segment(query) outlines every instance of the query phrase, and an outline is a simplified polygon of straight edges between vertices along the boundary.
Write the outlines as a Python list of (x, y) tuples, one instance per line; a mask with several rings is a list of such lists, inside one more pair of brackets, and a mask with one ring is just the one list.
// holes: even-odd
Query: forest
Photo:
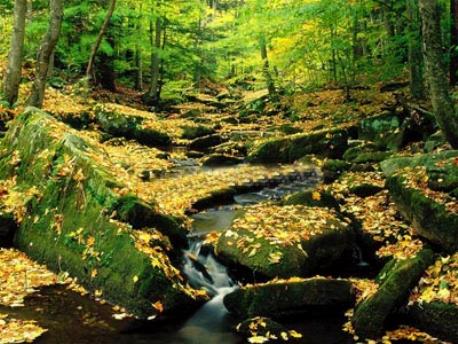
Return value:
[(317, 344), (458, 343), (458, 0), (0, 0), (0, 344), (25, 343), (48, 344), (227, 344), (298, 343)]

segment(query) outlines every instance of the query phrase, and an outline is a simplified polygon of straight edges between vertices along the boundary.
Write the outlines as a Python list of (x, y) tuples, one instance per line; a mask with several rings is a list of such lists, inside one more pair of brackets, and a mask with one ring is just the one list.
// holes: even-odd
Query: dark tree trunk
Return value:
[(450, 82), (452, 86), (458, 85), (458, 74), (457, 76), (458, 70), (458, 0), (451, 0), (450, 4), (451, 10), (451, 36), (450, 59)]
[(148, 102), (152, 105), (156, 105), (159, 101), (158, 96), (159, 86), (160, 60), (160, 55), (162, 32), (162, 22), (160, 17), (157, 17), (155, 24), (155, 33), (154, 31), (155, 36), (154, 41), (152, 46), (151, 63), (151, 81), (149, 93)]
[(267, 88), (270, 96), (274, 98), (277, 97), (275, 84), (270, 71), (270, 65), (268, 57), (267, 48), (265, 37), (262, 36), (260, 39), (260, 44), (261, 56), (263, 63), (263, 73), (266, 80)]
[(436, 119), (446, 138), (454, 148), (458, 148), (458, 118), (449, 91), (448, 73), (443, 60), (441, 31), (439, 9), (437, 0), (419, 0), (420, 11), (422, 20), (422, 27), (424, 50), (424, 56), (426, 67), (426, 77), (431, 90), (431, 98)]
[(43, 104), (44, 96), (51, 57), (52, 57), (55, 47), (59, 38), (63, 17), (64, 5), (64, 0), (50, 0), (49, 6), (50, 8), (50, 16), (48, 30), (44, 37), (39, 50), (36, 70), (35, 75), (35, 80), (32, 87), (32, 91), (27, 103), (29, 105), (41, 108)]
[(19, 88), (21, 77), (25, 31), (25, 27), (27, 8), (27, 0), (16, 0), (14, 10), (14, 26), (11, 39), (11, 46), (8, 58), (8, 64), (4, 79), (3, 88), (3, 93), (6, 101), (12, 106), (17, 101)]
[(421, 31), (420, 20), (418, 10), (418, 0), (408, 0), (407, 5), (408, 18), (409, 18), (408, 32), (410, 36), (408, 40), (408, 55), (410, 79), (410, 87), (411, 93), (414, 99), (422, 99), (424, 95), (423, 65), (423, 61), (421, 49)]
[(101, 43), (104, 36), (108, 28), (109, 24), (114, 12), (116, 5), (116, 0), (111, 0), (109, 8), (94, 44), (92, 47), (86, 71), (86, 76), (90, 81), (93, 77), (93, 72), (95, 61), (96, 55)]

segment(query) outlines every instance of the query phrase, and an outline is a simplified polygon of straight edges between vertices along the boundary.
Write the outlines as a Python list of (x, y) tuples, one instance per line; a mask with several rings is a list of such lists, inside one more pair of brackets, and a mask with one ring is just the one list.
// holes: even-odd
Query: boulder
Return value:
[(352, 165), (346, 161), (333, 159), (327, 159), (324, 163), (322, 167), (324, 182), (327, 183), (331, 183), (334, 181), (339, 178), (339, 176), (350, 169)]
[(202, 162), (204, 166), (212, 167), (219, 166), (230, 166), (239, 164), (243, 162), (241, 158), (223, 154), (213, 154), (203, 159), (203, 162)]
[(355, 292), (351, 282), (344, 280), (331, 279), (317, 277), (308, 279), (294, 278), (288, 280), (277, 280), (262, 284), (250, 285), (240, 288), (225, 296), (224, 300), (224, 304), (231, 313), (240, 318), (245, 318), (255, 316), (264, 316), (277, 318), (292, 315), (303, 314), (330, 313), (343, 310), (353, 306), (355, 302)]
[(255, 337), (262, 337), (266, 339), (266, 341), (274, 341), (280, 338), (282, 333), (287, 333), (288, 331), (284, 326), (277, 322), (269, 318), (263, 317), (257, 317), (248, 319), (240, 323), (236, 327), (236, 332), (240, 335), (247, 339)]
[(141, 144), (154, 147), (164, 147), (170, 145), (172, 140), (165, 132), (145, 126), (145, 118), (139, 115), (125, 114), (119, 113), (102, 106), (96, 107), (96, 121), (103, 131), (115, 137), (123, 137), (127, 139), (135, 140)]
[(208, 135), (194, 139), (190, 144), (189, 147), (191, 150), (200, 151), (207, 151), (212, 147), (219, 145), (227, 141), (227, 139), (223, 138), (221, 135), (217, 134), (211, 134), (213, 135)]
[[(203, 294), (182, 284), (183, 278), (180, 273), (172, 264), (165, 249), (167, 240), (157, 229), (171, 225), (154, 207), (148, 207), (132, 195), (126, 200), (117, 191), (127, 188), (112, 174), (100, 148), (81, 138), (78, 133), (45, 113), (31, 107), (14, 121), (1, 145), (0, 166), (0, 178), (16, 178), (17, 188), (22, 190), (34, 185), (36, 190), (28, 200), (15, 237), (15, 245), (34, 259), (45, 264), (56, 272), (66, 271), (90, 291), (98, 291), (107, 300), (124, 307), (130, 312), (142, 318), (158, 315), (162, 311), (167, 312), (192, 308), (202, 301)], [(131, 228), (152, 224), (154, 218), (158, 223), (158, 227), (139, 230)], [(136, 214), (147, 215), (148, 221), (141, 223)]]
[(348, 146), (348, 139), (349, 135), (346, 129), (329, 129), (316, 131), (305, 134), (297, 134), (275, 139), (271, 139), (261, 143), (253, 149), (249, 156), (249, 160), (253, 162), (260, 162), (271, 163), (275, 162), (284, 163), (290, 163), (310, 154), (315, 154), (330, 158), (341, 158)]
[(363, 300), (357, 305), (353, 317), (351, 321), (357, 335), (363, 338), (378, 338), (382, 336), (384, 331), (385, 322), (392, 312), (406, 303), (410, 291), (418, 282), (424, 272), (433, 262), (433, 252), (428, 249), (424, 249), (412, 257), (407, 259), (390, 261), (377, 278), (379, 285), (378, 289), (374, 294)]
[(202, 125), (197, 125), (195, 126), (186, 126), (181, 129), (183, 129), (182, 138), (185, 139), (193, 140), (200, 137), (210, 135), (214, 133), (214, 129), (210, 127)]
[[(430, 157), (422, 156), (416, 158), (399, 160), (395, 163), (390, 162), (384, 169), (390, 171), (394, 165), (412, 165), (417, 162), (421, 164), (416, 167), (407, 167), (390, 176), (387, 180), (387, 185), (393, 200), (404, 217), (410, 221), (419, 235), (440, 246), (451, 253), (458, 249), (458, 218), (456, 197), (445, 191), (453, 188), (456, 184), (456, 177), (458, 173), (455, 156), (439, 160), (435, 154)], [(444, 192), (436, 191), (443, 188)]]
[(365, 119), (361, 121), (358, 130), (358, 135), (359, 139), (370, 141), (374, 142), (379, 149), (384, 149), (397, 150), (404, 145), (405, 129), (402, 125), (403, 119), (396, 115), (388, 114), (383, 114)]
[(218, 241), (215, 250), (217, 257), (229, 265), (242, 267), (262, 276), (272, 278), (278, 277), (285, 278), (310, 274), (316, 271), (336, 264), (353, 244), (353, 233), (346, 222), (342, 221), (334, 211), (330, 209), (295, 205), (281, 207), (270, 204), (262, 204), (247, 208), (244, 216), (235, 220), (231, 229), (223, 232)]
[(290, 195), (285, 198), (282, 205), (302, 205), (310, 207), (323, 207), (338, 210), (340, 206), (338, 202), (333, 195), (329, 192), (324, 190), (318, 189), (313, 190), (305, 191), (298, 192)]

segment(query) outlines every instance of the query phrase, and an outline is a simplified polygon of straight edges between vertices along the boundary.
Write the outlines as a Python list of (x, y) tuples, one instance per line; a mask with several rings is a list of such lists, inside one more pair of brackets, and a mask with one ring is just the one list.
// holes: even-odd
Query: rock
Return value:
[[(453, 157), (443, 160), (437, 160), (437, 155), (432, 155), (429, 160), (427, 155), (415, 159), (407, 163), (421, 162), (423, 164), (413, 168), (402, 169), (396, 174), (391, 175), (387, 180), (387, 185), (393, 200), (404, 217), (410, 221), (419, 235), (440, 246), (451, 253), (458, 249), (458, 214), (456, 210), (456, 198), (444, 192), (439, 192), (430, 188), (430, 184), (435, 183), (434, 178), (436, 178), (437, 168), (436, 164), (447, 166), (447, 170), (450, 174), (450, 178), (443, 176), (445, 182), (451, 186), (455, 185), (456, 177), (458, 173), (458, 167), (455, 162), (457, 157)], [(404, 164), (405, 160), (401, 160), (400, 164)], [(430, 180), (426, 186), (424, 182)], [(392, 169), (391, 165), (387, 170)]]
[(223, 138), (221, 135), (217, 134), (212, 134), (214, 135), (209, 135), (201, 137), (195, 139), (190, 143), (189, 147), (191, 150), (200, 151), (206, 151), (210, 148), (221, 144), (227, 141), (227, 139)]
[(323, 207), (338, 210), (340, 206), (338, 202), (330, 192), (322, 190), (316, 189), (315, 190), (299, 192), (293, 194), (286, 197), (287, 198), (283, 201), (283, 205), (302, 205), (310, 207)]
[(255, 147), (249, 156), (249, 160), (253, 162), (259, 162), (274, 163), (272, 162), (288, 163), (293, 162), (309, 154), (315, 154), (330, 158), (341, 158), (348, 146), (348, 132), (344, 129), (332, 129), (330, 130), (322, 130), (304, 134), (297, 134), (277, 139), (271, 139), (266, 141)]
[(385, 323), (387, 319), (392, 312), (406, 303), (410, 291), (418, 282), (424, 272), (433, 262), (433, 252), (428, 249), (424, 249), (412, 257), (404, 260), (398, 260), (390, 261), (387, 266), (378, 277), (379, 285), (378, 290), (371, 296), (365, 299), (356, 306), (355, 312), (351, 321), (357, 335), (363, 338), (378, 338), (383, 335)]
[(227, 295), (224, 299), (224, 304), (231, 313), (240, 318), (256, 316), (264, 316), (277, 318), (287, 316), (301, 314), (330, 313), (343, 310), (353, 306), (355, 302), (355, 293), (352, 284), (346, 280), (339, 280), (316, 277), (307, 279), (295, 278), (288, 280), (278, 280), (262, 284), (251, 285), (243, 287)]
[[(16, 176), (18, 189), (33, 185), (36, 189), (29, 201), (15, 238), (15, 245), (33, 258), (57, 272), (66, 271), (87, 289), (100, 292), (106, 300), (124, 307), (130, 312), (142, 318), (159, 315), (159, 311), (151, 305), (159, 302), (165, 313), (193, 308), (203, 301), (202, 294), (184, 285), (182, 275), (172, 264), (165, 250), (153, 242), (166, 242), (155, 228), (147, 228), (141, 231), (132, 229), (132, 225), (140, 226), (142, 220), (134, 215), (140, 213), (148, 217), (148, 224), (154, 217), (154, 209), (142, 204), (131, 195), (128, 203), (115, 192), (126, 187), (112, 173), (106, 163), (101, 164), (103, 155), (99, 148), (79, 137), (77, 132), (39, 110), (30, 108), (15, 119), (1, 144), (0, 167), (0, 178), (8, 179)], [(120, 210), (118, 221), (112, 217), (114, 208)], [(164, 216), (156, 212), (157, 221), (161, 222)], [(120, 222), (120, 218), (133, 223)]]
[(448, 145), (447, 141), (440, 130), (427, 138), (424, 145), (424, 152), (427, 153), (431, 153), (438, 148), (442, 147), (446, 147)]
[(377, 146), (374, 144), (370, 142), (366, 141), (357, 141), (355, 146), (351, 146), (351, 147), (347, 149), (343, 155), (343, 159), (346, 161), (352, 162), (361, 154), (365, 153), (369, 153), (377, 150)]
[(204, 159), (202, 163), (205, 166), (213, 167), (218, 166), (230, 166), (239, 164), (243, 162), (243, 159), (236, 157), (228, 155), (222, 154), (212, 154)]
[(379, 149), (384, 149), (397, 150), (403, 146), (404, 142), (405, 128), (402, 127), (402, 120), (399, 116), (390, 114), (384, 114), (365, 119), (360, 122), (358, 133), (359, 140), (360, 139), (374, 142)]
[(221, 235), (217, 243), (215, 250), (217, 257), (229, 265), (243, 267), (263, 276), (271, 278), (279, 277), (285, 278), (310, 274), (320, 269), (327, 268), (338, 262), (353, 243), (353, 233), (348, 224), (342, 221), (333, 210), (322, 208), (300, 206), (286, 206), (282, 207), (269, 204), (265, 205), (261, 204), (247, 208), (244, 216), (235, 220), (232, 227)]
[(134, 116), (136, 115), (118, 113), (102, 106), (96, 107), (96, 120), (103, 131), (115, 137), (123, 137), (127, 139), (135, 140), (141, 144), (154, 147), (164, 147), (171, 144), (171, 138), (164, 132), (144, 126), (145, 118), (141, 116)]
[(12, 245), (15, 232), (16, 232), (17, 228), (16, 222), (15, 222), (13, 217), (12, 214), (2, 212), (1, 214), (0, 212), (0, 247), (8, 247)]
[(193, 140), (200, 137), (210, 135), (214, 133), (214, 129), (210, 127), (202, 125), (198, 125), (194, 126), (187, 126), (183, 128), (182, 127), (183, 131), (182, 138), (185, 139)]
[(327, 159), (324, 163), (322, 167), (324, 182), (327, 183), (331, 183), (334, 181), (339, 178), (339, 176), (350, 169), (352, 165), (346, 161), (333, 159)]
[(423, 304), (416, 303), (411, 307), (409, 309), (407, 316), (408, 321), (420, 329), (435, 336), (453, 343), (458, 343), (458, 306), (455, 304), (440, 302), (432, 302), (430, 303), (421, 303)]

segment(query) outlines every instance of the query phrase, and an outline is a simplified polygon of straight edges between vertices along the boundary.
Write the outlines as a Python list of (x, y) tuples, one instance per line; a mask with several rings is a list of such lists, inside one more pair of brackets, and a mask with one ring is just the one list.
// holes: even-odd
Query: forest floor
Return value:
[[(340, 159), (346, 167), (337, 169), (329, 167), (336, 159), (307, 155), (299, 163), (263, 164), (247, 163), (265, 142), (293, 141), (300, 135), (332, 129), (351, 130), (364, 121), (381, 115), (402, 117), (406, 109), (396, 95), (399, 91), (381, 93), (379, 84), (368, 90), (354, 90), (352, 102), (345, 101), (342, 90), (327, 90), (282, 97), (279, 104), (267, 103), (264, 91), (238, 91), (230, 93), (225, 89), (208, 87), (202, 94), (193, 95), (188, 102), (168, 107), (164, 112), (153, 113), (140, 102), (140, 93), (121, 88), (117, 94), (97, 90), (89, 97), (84, 96), (84, 91), (74, 85), (60, 89), (48, 88), (43, 110), (73, 127), (64, 130), (73, 131), (102, 153), (92, 159), (111, 171), (125, 188), (117, 191), (120, 195), (131, 193), (165, 213), (181, 218), (190, 226), (190, 214), (208, 208), (208, 202), (219, 201), (215, 196), (229, 189), (248, 190), (281, 177), (311, 172), (311, 163), (323, 168), (325, 180), (330, 179), (313, 190), (312, 199), (319, 202), (328, 192), (339, 202), (341, 212), (352, 215), (361, 222), (362, 231), (376, 243), (372, 258), (379, 265), (389, 257), (402, 260), (414, 256), (423, 249), (425, 242), (412, 226), (403, 219), (386, 186), (386, 178), (378, 163), (389, 157), (414, 156), (423, 152), (424, 141), (417, 138), (403, 137), (404, 142), (394, 151), (386, 147), (371, 149), (383, 129), (375, 128), (356, 148), (354, 156)], [(0, 343), (32, 342), (48, 330), (32, 319), (16, 319), (13, 311), (8, 315), (10, 307), (24, 307), (24, 300), (46, 287), (61, 285), (106, 305), (102, 293), (87, 291), (65, 273), (54, 274), (15, 249), (0, 249)], [(437, 301), (458, 304), (457, 256), (443, 254), (423, 276), (418, 288), (411, 292), (411, 303)], [(290, 228), (279, 229), (273, 235), (269, 228), (297, 216), (297, 204), (284, 208), (284, 213), (274, 206), (268, 204), (263, 208), (255, 208), (247, 223), (240, 222), (234, 231), (259, 226), (259, 218), (273, 219), (256, 230), (258, 236), (274, 236), (288, 242), (304, 241), (305, 233), (293, 233)], [(118, 135), (102, 118), (106, 114), (116, 114), (141, 123), (139, 132), (165, 133), (170, 141), (165, 148), (159, 144), (146, 144), (142, 137), (130, 133)], [(18, 220), (26, 214), (24, 195), (13, 192), (15, 177), (2, 182), (0, 195), (4, 210), (11, 211)], [(408, 326), (403, 326), (399, 329), (387, 332), (380, 342), (400, 341), (441, 342), (432, 336)], [(457, 214), (457, 199), (446, 192), (430, 190), (427, 183), (412, 177), (413, 186), (428, 191), (430, 197), (445, 205), (448, 211)], [(368, 299), (377, 292), (378, 286), (372, 279), (353, 279), (360, 300)], [(19, 105), (15, 110), (0, 108), (2, 118), (6, 123), (23, 112), (23, 106)], [(113, 320), (129, 317), (128, 311), (119, 306), (111, 306)], [(276, 251), (269, 256), (270, 264), (278, 264), (284, 253)], [(433, 146), (433, 152), (447, 151), (451, 148), (443, 141)], [(220, 240), (222, 233), (209, 233), (207, 243), (214, 244)], [(246, 254), (256, 256), (261, 246), (242, 247)], [(398, 123), (388, 129), (397, 135), (403, 126)], [(252, 331), (251, 343), (261, 340), (256, 331)], [(354, 335), (352, 327), (349, 322), (344, 329)], [(29, 91), (25, 85), (20, 93), (25, 94)], [(154, 305), (161, 312), (161, 302)], [(119, 119), (108, 117), (112, 124)]]

